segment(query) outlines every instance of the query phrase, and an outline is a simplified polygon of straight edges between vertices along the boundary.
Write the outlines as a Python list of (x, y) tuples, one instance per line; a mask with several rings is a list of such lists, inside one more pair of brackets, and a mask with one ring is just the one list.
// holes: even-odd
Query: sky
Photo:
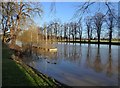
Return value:
[[(41, 2), (42, 7), (44, 14), (43, 12), (41, 19), (39, 16), (35, 15), (34, 17), (34, 21), (37, 25), (38, 26), (44, 26), (44, 24), (46, 24), (51, 23), (49, 22), (56, 20), (54, 19), (59, 19), (61, 23), (65, 23), (73, 21), (80, 20), (78, 19), (73, 18), (73, 17), (76, 12), (78, 8), (78, 6), (79, 6), (85, 3), (86, 2), (55, 2), (55, 9), (54, 7), (55, 11), (56, 12), (52, 11), (54, 12), (49, 11), (51, 10), (51, 4), (54, 4), (53, 2)], [(99, 11), (105, 13), (107, 9), (104, 3), (105, 2), (96, 2), (95, 4), (91, 5), (89, 11), (89, 15), (88, 13), (83, 16), (84, 17), (88, 15), (89, 16), (93, 16), (99, 8)], [(118, 6), (117, 2), (113, 4), (113, 7), (117, 9), (118, 9)]]
[(50, 23), (48, 22), (52, 21), (56, 19), (60, 19), (62, 23), (67, 22), (71, 21), (70, 20), (73, 16), (75, 12), (75, 6), (80, 4), (76, 2), (56, 2), (55, 5), (55, 11), (51, 12), (51, 2), (42, 2), (43, 12), (44, 10), (43, 16), (40, 21), (39, 19), (38, 21), (38, 18), (35, 18), (36, 22), (39, 24)]
[[(44, 12), (41, 18), (37, 16), (34, 18), (34, 20), (38, 26), (42, 26), (43, 28), (44, 24), (46, 25), (50, 23), (50, 22), (56, 20), (54, 19), (59, 19), (62, 24), (65, 23), (67, 23), (68, 21), (68, 23), (72, 21), (73, 23), (73, 21), (77, 21), (80, 19), (73, 18), (75, 13), (76, 13), (77, 9), (79, 8), (77, 7), (84, 4), (84, 2), (56, 2), (54, 6), (55, 6), (55, 12), (53, 11), (54, 12), (50, 12), (51, 8), (51, 4), (54, 4), (50, 2), (42, 2), (41, 5), (42, 3), (42, 8)], [(91, 16), (95, 15), (95, 14), (98, 10), (99, 8), (99, 12), (106, 13), (107, 9), (107, 8), (104, 2), (96, 2), (95, 4), (91, 5), (88, 11), (88, 13), (84, 14), (83, 17), (84, 18), (87, 16)], [(118, 3), (116, 2), (112, 2), (112, 7), (116, 9), (117, 10), (118, 10)], [(83, 25), (83, 30), (86, 29), (85, 23), (83, 22), (82, 21)], [(116, 33), (118, 32), (116, 32), (112, 34), (114, 35), (112, 36), (117, 37)], [(86, 38), (86, 33), (82, 33), (84, 34), (83, 37), (85, 36)], [(101, 32), (104, 34), (104, 31)], [(119, 11), (115, 11), (117, 12)], [(105, 30), (104, 28), (103, 30)]]
[[(50, 2), (41, 2), (42, 6), (42, 8), (44, 12), (41, 18), (37, 16), (34, 17), (34, 20), (38, 26), (41, 26), (45, 24), (49, 23), (54, 20), (57, 19), (58, 19), (62, 22), (61, 23), (71, 22), (69, 21), (74, 21), (77, 19), (72, 19), (78, 8), (78, 6), (82, 5), (84, 2), (80, 3), (82, 2), (56, 2), (54, 6), (55, 6), (55, 11), (51, 12), (50, 9), (51, 11), (51, 4), (54, 4)], [(106, 11), (107, 10), (105, 4), (104, 6), (104, 2), (98, 3), (96, 1), (96, 3), (91, 6), (90, 5), (89, 14), (87, 13), (88, 14), (84, 14), (84, 16), (88, 15), (93, 16), (97, 10), (98, 9), (100, 9), (100, 13), (101, 12), (105, 13)], [(116, 8), (118, 8), (118, 4), (116, 3), (113, 4), (114, 8), (118, 9)]]

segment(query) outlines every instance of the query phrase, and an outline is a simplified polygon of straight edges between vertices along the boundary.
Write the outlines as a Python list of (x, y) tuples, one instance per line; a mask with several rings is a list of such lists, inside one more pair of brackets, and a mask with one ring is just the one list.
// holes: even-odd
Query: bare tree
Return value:
[(116, 20), (115, 16), (116, 18), (114, 10), (114, 9), (110, 11), (112, 12), (109, 11), (106, 18), (106, 22), (109, 30), (109, 43), (111, 43), (112, 37), (113, 29), (116, 24), (117, 20), (116, 22), (115, 18)]
[[(112, 7), (113, 7), (115, 6), (111, 3), (113, 2), (110, 2), (106, 1), (102, 3), (98, 2), (92, 2), (89, 0), (89, 1), (82, 4), (78, 5), (76, 12), (74, 15), (74, 17), (76, 17), (82, 19), (83, 16), (86, 12), (87, 14), (90, 13), (91, 9), (90, 11), (90, 7), (94, 5), (95, 4), (102, 4), (107, 7), (106, 8), (105, 14), (106, 16), (109, 11), (111, 14)], [(100, 7), (97, 9), (95, 10), (98, 11), (101, 9), (104, 9), (99, 6), (101, 5), (97, 5)]]
[(105, 15), (104, 14), (99, 12), (98, 14), (97, 12), (93, 18), (93, 19), (95, 26), (96, 32), (97, 30), (98, 43), (99, 45), (100, 41), (101, 29), (103, 24)]
[(87, 21), (85, 22), (87, 27), (87, 31), (88, 41), (89, 43), (92, 37), (92, 18), (89, 16), (87, 16), (85, 20)]
[(74, 24), (74, 30), (75, 40), (76, 42), (77, 36), (77, 30), (78, 26), (76, 22)]
[(75, 37), (74, 32), (74, 23), (72, 21), (70, 24), (70, 31), (71, 29), (70, 35), (72, 35), (72, 39), (74, 42)]
[(49, 24), (49, 30), (48, 30), (50, 34), (51, 39), (52, 41), (53, 33), (53, 24), (51, 24), (53, 23)]
[(0, 7), (1, 13), (0, 11), (1, 19), (1, 23), (0, 23), (2, 27), (1, 27), (3, 31), (3, 39), (2, 41), (3, 43), (6, 35), (6, 31), (10, 30), (11, 25), (12, 26), (14, 14), (15, 14), (15, 10), (13, 9), (15, 9), (14, 5), (16, 5), (12, 2), (2, 2), (0, 3)]
[(23, 2), (19, 2), (21, 3), (16, 3), (15, 8), (16, 6), (16, 16), (17, 14), (16, 19), (16, 27), (14, 31), (15, 31), (14, 34), (15, 32), (14, 36), (15, 34), (13, 42), (13, 44), (16, 38), (16, 36), (19, 32), (21, 28), (20, 29), (20, 25), (23, 25), (21, 21), (24, 20), (25, 22), (27, 17), (28, 17), (32, 19), (32, 17), (31, 16), (35, 14), (39, 14), (37, 15), (41, 16), (41, 14), (43, 11), (42, 12), (40, 5), (41, 7), (40, 3), (35, 3)]
[(37, 12), (40, 17), (42, 12), (42, 11), (40, 7), (41, 6), (40, 3), (23, 2), (2, 2), (1, 4), (0, 2), (0, 6), (2, 9), (1, 16), (2, 14), (2, 22), (0, 22), (4, 25), (7, 25), (5, 26), (7, 27), (3, 26), (3, 30), (6, 30), (4, 31), (9, 30), (13, 32), (12, 34), (14, 35), (11, 35), (11, 39), (13, 39), (13, 43), (15, 43), (15, 39), (17, 34), (19, 31), (20, 29), (21, 31), (21, 25), (25, 25), (22, 23), (26, 21), (27, 23), (26, 18), (28, 18), (28, 17), (32, 19), (32, 15), (36, 14)]
[(64, 27), (64, 39), (67, 40), (67, 28), (68, 30), (67, 25), (65, 22)]
[(61, 25), (60, 28), (60, 36), (62, 42), (63, 29), (63, 25)]
[[(112, 16), (116, 21), (117, 19), (114, 14), (112, 10), (114, 7), (115, 9), (115, 7), (114, 3), (106, 1), (101, 3), (98, 2), (93, 2), (89, 1), (87, 2), (86, 2), (82, 4), (81, 4), (77, 7), (76, 14), (75, 12), (74, 17), (79, 18), (77, 19), (82, 19), (84, 14), (87, 14), (85, 13), (89, 14), (91, 10), (90, 8), (95, 4), (98, 5), (98, 9), (96, 9), (96, 12), (100, 12), (98, 11), (103, 10), (103, 8), (100, 7), (100, 4), (102, 4), (102, 7), (103, 5), (105, 9), (104, 9), (104, 15), (107, 16), (109, 14), (111, 14), (111, 18)], [(113, 37), (110, 37), (112, 34), (113, 33), (109, 32), (109, 40), (110, 38), (109, 42), (111, 42), (111, 38)], [(106, 7), (107, 8), (105, 8), (105, 7)], [(110, 29), (109, 28), (109, 30), (110, 30)]]
[(83, 30), (81, 21), (79, 21), (78, 24), (78, 30), (77, 31), (79, 35), (80, 43), (82, 39), (82, 34)]
[(60, 26), (58, 22), (55, 22), (54, 25), (55, 26), (54, 29), (55, 34), (56, 38), (57, 39), (58, 39), (59, 27)]
[(70, 39), (71, 32), (70, 28), (71, 30), (70, 25), (70, 23), (68, 23), (68, 38), (70, 42), (71, 37)]

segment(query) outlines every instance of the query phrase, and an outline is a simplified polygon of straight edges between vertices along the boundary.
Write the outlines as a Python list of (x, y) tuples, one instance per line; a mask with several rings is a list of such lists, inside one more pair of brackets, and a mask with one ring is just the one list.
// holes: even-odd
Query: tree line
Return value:
[[(110, 43), (111, 43), (113, 36), (113, 32), (116, 31), (117, 31), (118, 24), (117, 24), (119, 20), (118, 19), (117, 13), (116, 10), (110, 7), (111, 4), (107, 2), (103, 3), (107, 6), (107, 10), (108, 9), (106, 13), (103, 13), (99, 11), (97, 11), (94, 15), (90, 16), (88, 15), (83, 18), (82, 17), (79, 13), (85, 13), (89, 7), (90, 6), (94, 4), (96, 2), (86, 2), (78, 8), (80, 12), (76, 14), (82, 18), (78, 18), (78, 21), (71, 22), (65, 23), (61, 23), (59, 20), (53, 21), (39, 28), (39, 29), (43, 31), (43, 33), (44, 35), (46, 31), (47, 33), (47, 38), (49, 38), (58, 40), (62, 40), (71, 41), (69, 40), (75, 41), (80, 40), (81, 42), (84, 38), (83, 35), (87, 35), (86, 40), (87, 38), (88, 42), (92, 42), (90, 41), (95, 38), (96, 39), (98, 40), (98, 43), (100, 43), (101, 35), (103, 35), (102, 32), (103, 28), (105, 33), (105, 38), (108, 38), (109, 42)], [(39, 15), (41, 18), (41, 13), (42, 15), (43, 11), (41, 7), (41, 3), (23, 2), (1, 2), (0, 5), (0, 11), (1, 9), (0, 15), (1, 19), (0, 24), (0, 26), (3, 31), (3, 41), (2, 39), (3, 43), (6, 36), (7, 31), (10, 31), (10, 39), (12, 39), (14, 45), (16, 37), (20, 31), (30, 27), (34, 22), (33, 20), (34, 16)], [(53, 5), (52, 7), (54, 7)]]
[(80, 41), (85, 38), (82, 36), (85, 34), (87, 36), (86, 39), (89, 41), (87, 42), (91, 42), (91, 40), (95, 38), (96, 39), (98, 40), (98, 43), (100, 43), (101, 35), (104, 35), (101, 32), (103, 31), (105, 33), (104, 38), (105, 39), (109, 40), (109, 43), (111, 43), (113, 36), (114, 31), (118, 31), (117, 27), (118, 27), (117, 21), (119, 21), (115, 19), (117, 19), (117, 15), (114, 9), (112, 9), (106, 14), (105, 14), (101, 12), (97, 12), (92, 16), (87, 16), (82, 20), (77, 21), (79, 22), (75, 22), (63, 23), (63, 24), (58, 20), (53, 21), (47, 24), (46, 26), (40, 28), (43, 30), (46, 29), (47, 31), (48, 39), (50, 35), (51, 36), (54, 37), (58, 40), (63, 40), (63, 39), (67, 41), (71, 41), (70, 40), (74, 41), (78, 40)]

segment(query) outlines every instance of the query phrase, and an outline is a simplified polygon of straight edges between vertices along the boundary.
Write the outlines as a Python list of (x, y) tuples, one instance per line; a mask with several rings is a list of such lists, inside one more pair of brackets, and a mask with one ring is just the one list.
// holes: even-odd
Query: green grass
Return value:
[[(64, 42), (77, 43), (85, 43), (94, 44), (98, 44), (98, 41), (99, 40), (91, 40), (89, 43), (88, 40), (80, 40), (82, 41), (78, 40), (74, 41), (72, 40), (68, 41), (70, 40), (63, 40), (61, 41), (57, 41), (60, 42)], [(110, 41), (112, 42), (110, 44), (108, 40), (100, 40), (100, 43), (99, 44), (107, 44), (116, 45), (120, 45), (120, 41), (114, 40)]]
[(13, 60), (9, 59), (12, 53), (6, 45), (3, 45), (2, 50), (2, 86), (35, 86), (35, 84), (32, 79), (31, 80), (29, 76), (25, 74), (25, 70), (24, 69), (19, 67)]
[(37, 86), (35, 87), (42, 86), (56, 86), (55, 82), (53, 81), (55, 80), (52, 81), (45, 77), (41, 75), (42, 76), (38, 76), (31, 68), (24, 64), (19, 64), (14, 61), (15, 60), (9, 59), (10, 57), (13, 53), (7, 46), (3, 44), (2, 49), (2, 84), (3, 88), (5, 86)]
[[(120, 42), (119, 40), (112, 40), (111, 42), (115, 43), (113, 42), (117, 43)], [(109, 42), (109, 40), (100, 40), (100, 42)], [(89, 40), (92, 42), (98, 42), (98, 40)], [(80, 42), (80, 40), (77, 39), (76, 41), (75, 39), (74, 42)], [(88, 40), (81, 40), (81, 42), (85, 42), (84, 41), (88, 42)], [(65, 42), (66, 41), (70, 41), (68, 40), (63, 39), (62, 41)], [(72, 41), (73, 41), (73, 40), (69, 40)], [(60, 39), (59, 41), (61, 41)]]

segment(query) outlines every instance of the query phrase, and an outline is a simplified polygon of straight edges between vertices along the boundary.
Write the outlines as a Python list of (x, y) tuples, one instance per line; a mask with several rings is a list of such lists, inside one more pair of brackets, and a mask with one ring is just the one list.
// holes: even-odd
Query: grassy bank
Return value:
[(31, 68), (24, 64), (19, 62), (19, 61), (14, 60), (10, 59), (10, 58), (13, 53), (6, 45), (3, 45), (2, 48), (2, 84), (3, 88), (5, 86), (37, 86), (35, 87), (45, 86), (54, 87), (59, 86), (54, 82), (56, 81), (46, 78), (48, 77), (38, 76)]
[(99, 41), (95, 40), (91, 40), (89, 43), (87, 40), (83, 41), (85, 40), (79, 41), (71, 41), (73, 40), (69, 41), (63, 40), (64, 41), (59, 41), (57, 42), (61, 42), (74, 43), (82, 43), (91, 44), (104, 44), (111, 45), (109, 44), (114, 45), (120, 45), (120, 41), (113, 41), (110, 43), (108, 41), (102, 40), (101, 39), (100, 43), (97, 42)]

